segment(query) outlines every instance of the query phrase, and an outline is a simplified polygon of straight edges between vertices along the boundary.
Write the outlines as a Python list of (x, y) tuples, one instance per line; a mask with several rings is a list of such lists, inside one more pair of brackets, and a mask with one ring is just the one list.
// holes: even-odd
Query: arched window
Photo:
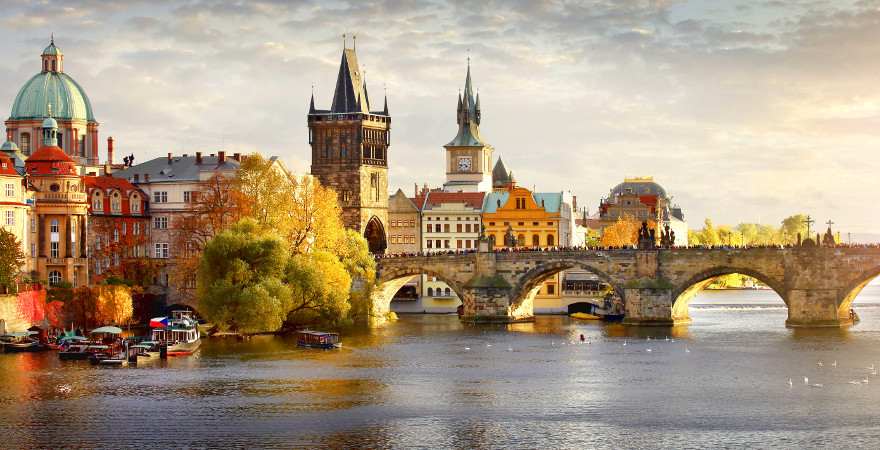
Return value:
[(20, 133), (20, 141), (19, 146), (21, 151), (26, 155), (30, 155), (31, 141), (31, 133)]
[(95, 190), (93, 196), (92, 208), (93, 212), (103, 212), (104, 210), (103, 200), (102, 195), (100, 190)]
[(110, 203), (112, 213), (117, 214), (121, 212), (121, 194), (117, 191), (112, 191)]
[(525, 235), (521, 234), (519, 234), (517, 238), (517, 246), (518, 246), (522, 247), (526, 245), (526, 240)]
[(540, 247), (540, 237), (538, 234), (534, 234), (532, 237), (532, 246), (535, 247)]
[(140, 214), (141, 210), (140, 196), (136, 193), (135, 193), (131, 195), (130, 204), (130, 208), (131, 214)]
[(448, 286), (446, 289), (445, 287), (444, 294), (445, 296), (450, 297), (451, 295), (451, 290)]
[(553, 235), (551, 234), (547, 236), (547, 246), (554, 246), (555, 244), (555, 239)]
[(114, 229), (113, 232), (113, 241), (115, 242), (119, 242), (119, 231), (118, 229)]
[(433, 294), (433, 289), (432, 287), (428, 287), (427, 290), (427, 296), (431, 297), (435, 294)]
[(62, 277), (60, 272), (56, 270), (54, 270), (49, 272), (48, 277), (49, 284), (52, 286), (56, 286), (60, 284), (62, 280)]

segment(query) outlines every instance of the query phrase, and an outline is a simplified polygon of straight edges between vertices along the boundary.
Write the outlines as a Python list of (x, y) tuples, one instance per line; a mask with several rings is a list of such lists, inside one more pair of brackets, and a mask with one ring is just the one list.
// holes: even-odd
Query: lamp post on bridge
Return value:
[(806, 218), (803, 223), (806, 224), (807, 228), (807, 232), (805, 238), (810, 238), (811, 236), (811, 225), (816, 221), (812, 219), (810, 215), (807, 215)]

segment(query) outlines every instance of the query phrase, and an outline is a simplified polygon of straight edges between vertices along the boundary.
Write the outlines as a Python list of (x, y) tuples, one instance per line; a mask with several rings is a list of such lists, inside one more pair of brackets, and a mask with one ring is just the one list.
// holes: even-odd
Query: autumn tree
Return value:
[(310, 176), (296, 177), (277, 165), (274, 161), (268, 160), (256, 153), (245, 158), (235, 181), (235, 186), (240, 196), (244, 214), (254, 219), (263, 227), (276, 231), (288, 244), (292, 254), (308, 253), (313, 250), (321, 250), (336, 253), (344, 242), (345, 229), (341, 219), (341, 211), (335, 191), (321, 185), (318, 180)]
[(202, 252), (212, 238), (238, 221), (242, 216), (241, 200), (238, 191), (234, 187), (234, 180), (217, 172), (207, 180), (201, 183), (198, 191), (192, 192), (186, 211), (176, 217), (170, 225), (173, 243), (175, 268), (169, 275), (169, 282), (176, 287), (182, 301), (195, 301), (195, 276), (198, 271)]
[(228, 229), (220, 233), (205, 245), (198, 271), (198, 288), (199, 310), (205, 318), (221, 328), (247, 333), (278, 330), (293, 307), (290, 289), (283, 281), (289, 258), (285, 243), (277, 235), (262, 229), (253, 219), (245, 219)]
[(0, 287), (7, 289), (15, 288), (16, 279), (20, 272), (25, 260), (25, 255), (21, 248), (21, 244), (13, 233), (4, 228), (0, 228)]
[(601, 240), (601, 245), (607, 247), (624, 247), (636, 245), (638, 242), (638, 234), (641, 224), (633, 217), (629, 215), (625, 215), (618, 218), (616, 222), (604, 229)]
[(291, 258), (287, 268), (286, 279), (291, 291), (293, 306), (290, 312), (294, 321), (301, 321), (306, 312), (316, 315), (325, 322), (337, 322), (347, 316), (352, 305), (348, 302), (352, 279), (342, 262), (334, 255), (325, 251), (318, 250), (308, 254), (297, 254)]
[(785, 218), (782, 222), (780, 230), (780, 236), (782, 243), (789, 244), (796, 244), (798, 239), (798, 234), (803, 241), (808, 238), (815, 238), (808, 235), (807, 222), (807, 216), (803, 214), (797, 214)]

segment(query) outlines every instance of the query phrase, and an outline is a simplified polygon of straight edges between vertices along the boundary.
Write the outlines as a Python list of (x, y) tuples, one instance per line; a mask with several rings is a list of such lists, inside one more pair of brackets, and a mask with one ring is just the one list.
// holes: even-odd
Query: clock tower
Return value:
[(481, 117), (479, 94), (474, 96), (470, 70), (470, 61), (468, 65), (464, 92), (459, 94), (457, 112), (458, 132), (454, 139), (444, 146), (446, 153), (446, 181), (443, 187), (444, 191), (451, 192), (490, 192), (492, 188), (492, 180), (491, 167), (493, 148), (482, 140), (479, 128)]

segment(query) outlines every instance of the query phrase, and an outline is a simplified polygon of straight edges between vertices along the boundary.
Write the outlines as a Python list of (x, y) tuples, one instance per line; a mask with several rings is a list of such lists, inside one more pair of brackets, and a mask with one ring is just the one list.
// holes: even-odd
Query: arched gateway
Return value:
[(513, 322), (533, 319), (532, 301), (535, 288), (544, 279), (558, 271), (573, 268), (588, 270), (613, 287), (625, 305), (625, 323), (636, 325), (671, 325), (688, 321), (687, 304), (694, 294), (713, 278), (725, 274), (738, 273), (754, 277), (772, 288), (788, 306), (787, 326), (844, 326), (852, 323), (849, 308), (854, 298), (869, 281), (880, 274), (880, 248), (799, 248), (617, 250), (486, 252), (446, 255), (382, 258), (378, 260), (378, 278), (380, 285), (373, 298), (376, 313), (385, 312), (395, 292), (413, 275), (427, 273), (444, 281), (452, 287), (463, 301), (464, 320), (476, 322)]

